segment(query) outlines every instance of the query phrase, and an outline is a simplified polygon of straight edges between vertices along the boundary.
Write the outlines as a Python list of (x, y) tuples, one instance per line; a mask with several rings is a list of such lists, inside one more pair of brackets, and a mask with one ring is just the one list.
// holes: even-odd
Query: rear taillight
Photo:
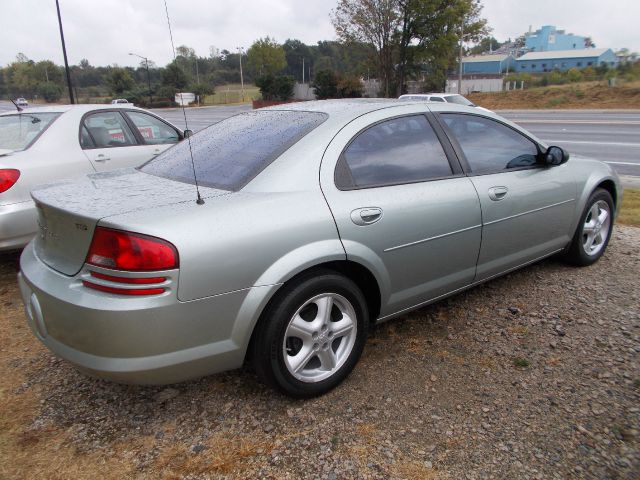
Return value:
[(111, 269), (129, 271), (156, 271), (174, 269), (178, 267), (178, 254), (176, 249), (171, 243), (158, 238), (145, 235), (101, 227), (97, 227), (95, 231), (86, 261), (89, 264)]
[(0, 169), (0, 194), (10, 189), (17, 181), (20, 176), (20, 171), (16, 169)]
[[(109, 269), (108, 273), (90, 270), (91, 280), (86, 280), (82, 282), (85, 287), (109, 293), (124, 295), (155, 295), (164, 293), (167, 277), (163, 276), (150, 277), (146, 276), (122, 276), (118, 273), (125, 272), (130, 273), (168, 270), (177, 268), (179, 264), (177, 249), (170, 243), (161, 239), (145, 235), (101, 227), (97, 227), (95, 231), (86, 261), (87, 264)], [(113, 284), (121, 284), (121, 287)]]

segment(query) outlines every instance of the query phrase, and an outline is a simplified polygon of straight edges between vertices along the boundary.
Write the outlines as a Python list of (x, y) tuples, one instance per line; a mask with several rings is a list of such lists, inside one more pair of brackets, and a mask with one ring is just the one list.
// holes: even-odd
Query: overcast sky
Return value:
[[(221, 49), (248, 48), (255, 39), (269, 35), (282, 43), (288, 38), (298, 39), (308, 44), (314, 44), (319, 40), (336, 39), (328, 14), (336, 5), (336, 0), (193, 0), (189, 1), (167, 0), (176, 47), (183, 44), (193, 47), (199, 56), (207, 56), (211, 45)], [(94, 65), (137, 65), (138, 59), (127, 54), (131, 52), (146, 56), (161, 66), (169, 62), (172, 56), (163, 0), (60, 0), (69, 63), (76, 64), (85, 57)], [(532, 25), (534, 30), (549, 23), (577, 35), (590, 36), (598, 47), (623, 48), (640, 51), (640, 37), (635, 28), (640, 15), (640, 0), (619, 0), (608, 2), (601, 0), (484, 0), (484, 14), (498, 39), (503, 40), (523, 34)], [(54, 0), (0, 0), (3, 21), (0, 39), (0, 65), (11, 63), (19, 51), (35, 61), (46, 59), (63, 64)]]

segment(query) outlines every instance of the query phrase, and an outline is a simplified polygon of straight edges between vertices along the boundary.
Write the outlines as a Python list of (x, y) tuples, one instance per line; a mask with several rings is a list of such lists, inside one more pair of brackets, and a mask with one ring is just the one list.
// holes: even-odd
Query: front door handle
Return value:
[(356, 225), (363, 226), (369, 225), (378, 222), (382, 217), (382, 209), (375, 207), (365, 207), (356, 209), (351, 212), (351, 219)]
[(505, 198), (508, 192), (508, 188), (503, 186), (495, 186), (497, 187), (492, 187), (488, 190), (488, 194), (491, 200), (495, 201), (499, 201)]

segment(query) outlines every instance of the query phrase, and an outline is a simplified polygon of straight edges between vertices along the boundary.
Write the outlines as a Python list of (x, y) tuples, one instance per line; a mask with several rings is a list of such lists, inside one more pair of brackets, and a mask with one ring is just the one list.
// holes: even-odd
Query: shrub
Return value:
[(590, 66), (582, 70), (582, 74), (585, 80), (594, 80), (596, 76), (596, 73), (594, 69)]
[(345, 76), (339, 80), (337, 85), (338, 95), (339, 98), (361, 98), (363, 93), (363, 84), (360, 78), (356, 76)]
[(60, 100), (62, 93), (62, 88), (58, 85), (50, 83), (40, 85), (38, 90), (40, 95), (44, 98), (47, 103), (51, 103)]
[(276, 100), (285, 101), (290, 99), (293, 95), (293, 90), (295, 82), (294, 77), (285, 75), (277, 76), (269, 74), (257, 78), (255, 82), (260, 89), (263, 100)]
[(558, 85), (563, 84), (565, 83), (565, 79), (562, 73), (558, 71), (553, 71), (549, 76), (549, 83), (553, 85)]
[(567, 73), (566, 76), (569, 81), (570, 82), (575, 83), (581, 81), (583, 77), (583, 75), (581, 71), (574, 67), (575, 68), (571, 68)]
[(316, 97), (320, 99), (336, 98), (338, 95), (338, 78), (334, 71), (329, 69), (317, 71), (314, 80), (311, 86), (314, 88)]

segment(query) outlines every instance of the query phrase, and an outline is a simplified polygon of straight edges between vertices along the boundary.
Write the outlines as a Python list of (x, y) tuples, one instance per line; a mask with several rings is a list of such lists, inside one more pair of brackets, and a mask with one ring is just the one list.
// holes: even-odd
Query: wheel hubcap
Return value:
[(305, 302), (296, 312), (291, 319), (285, 331), (285, 336), (283, 344), (283, 353), (285, 364), (289, 372), (297, 379), (304, 382), (312, 383), (321, 381), (329, 377), (339, 370), (347, 360), (354, 346), (357, 333), (357, 324), (355, 310), (351, 303), (343, 296), (332, 293), (326, 293), (314, 297)]
[(585, 253), (590, 256), (598, 254), (603, 248), (608, 237), (611, 223), (611, 213), (609, 205), (604, 200), (600, 200), (593, 204), (586, 216), (582, 231), (582, 240)]

